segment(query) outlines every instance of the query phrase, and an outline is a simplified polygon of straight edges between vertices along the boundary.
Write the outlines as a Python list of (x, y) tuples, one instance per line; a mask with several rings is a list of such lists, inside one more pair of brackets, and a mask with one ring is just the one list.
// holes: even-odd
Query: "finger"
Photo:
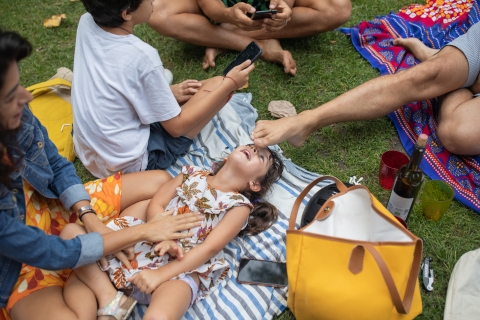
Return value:
[(202, 214), (195, 212), (189, 212), (191, 213), (183, 214), (182, 214), (175, 216), (176, 221), (180, 223), (189, 223), (199, 221), (203, 221), (204, 217)]
[(178, 233), (174, 233), (171, 235), (171, 239), (181, 239), (191, 237), (195, 234), (193, 232), (185, 233), (180, 233), (176, 232)]
[(174, 211), (174, 209), (169, 209), (171, 210), (168, 210), (162, 213), (159, 213), (159, 215), (165, 216), (169, 216), (173, 215)]
[(125, 254), (127, 256), (128, 260), (133, 260), (134, 258), (134, 248), (132, 247), (128, 247), (130, 248), (127, 248), (123, 250), (122, 250)]
[(240, 2), (236, 4), (237, 8), (244, 12), (248, 12), (253, 13), (257, 10), (254, 7), (248, 4), (243, 2)]
[(271, 10), (276, 8), (278, 4), (278, 0), (271, 0), (270, 2), (269, 9), (271, 9)]
[(133, 275), (127, 279), (128, 281), (136, 285), (136, 278), (138, 274), (139, 273), (137, 273)]
[(117, 258), (119, 260), (126, 266), (129, 270), (133, 268), (132, 267), (128, 259), (124, 253), (122, 252), (118, 252), (114, 254)]
[(105, 257), (103, 257), (99, 260), (101, 267), (102, 265), (102, 269), (106, 269), (108, 266), (108, 264)]

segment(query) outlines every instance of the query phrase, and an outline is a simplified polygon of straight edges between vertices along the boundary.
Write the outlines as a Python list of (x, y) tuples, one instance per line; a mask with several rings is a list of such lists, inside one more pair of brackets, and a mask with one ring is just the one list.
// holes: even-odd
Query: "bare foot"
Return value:
[(217, 48), (206, 48), (205, 53), (202, 64), (202, 68), (205, 70), (211, 67), (215, 67), (215, 60), (216, 56), (224, 52), (225, 51)]
[(255, 40), (261, 47), (263, 52), (261, 58), (265, 60), (277, 63), (282, 64), (284, 68), (284, 72), (293, 76), (297, 73), (296, 63), (293, 58), (290, 52), (282, 48), (279, 41), (275, 39), (268, 40)]
[(394, 46), (400, 46), (404, 47), (407, 51), (411, 52), (418, 60), (422, 62), (428, 59), (438, 52), (440, 50), (429, 48), (418, 39), (416, 38), (398, 38), (393, 41)]
[(280, 142), (285, 141), (295, 147), (299, 147), (303, 144), (314, 128), (314, 127), (309, 124), (311, 118), (306, 111), (305, 111), (295, 116), (286, 117), (276, 120), (262, 120), (257, 122), (256, 126), (250, 136), (255, 145), (259, 147), (264, 147), (280, 143)]

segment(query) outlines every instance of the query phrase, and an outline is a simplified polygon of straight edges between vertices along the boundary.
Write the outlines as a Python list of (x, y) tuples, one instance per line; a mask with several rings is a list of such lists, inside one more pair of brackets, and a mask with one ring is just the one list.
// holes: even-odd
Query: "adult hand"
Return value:
[(263, 26), (267, 31), (272, 32), (278, 31), (285, 27), (291, 19), (292, 10), (290, 6), (283, 0), (272, 0), (269, 7), (271, 10), (276, 9), (278, 13), (274, 15), (272, 19), (267, 19), (269, 18), (263, 20)]
[(229, 78), (233, 78), (228, 81), (234, 80), (231, 82), (235, 82), (235, 86), (239, 86), (238, 87), (233, 89), (236, 90), (244, 86), (248, 81), (250, 72), (252, 72), (255, 68), (253, 63), (251, 63), (251, 60), (246, 60), (246, 61), (230, 70), (226, 76), (224, 81), (225, 81)]
[[(88, 233), (94, 232), (98, 232), (100, 234), (105, 234), (113, 231), (113, 230), (105, 226), (97, 216), (93, 214), (87, 214), (83, 216), (83, 222), (86, 229)], [(134, 257), (133, 251), (133, 247), (125, 249), (124, 251), (119, 251), (114, 253), (115, 257), (121, 261), (128, 269), (131, 269), (132, 267), (129, 261), (133, 259)], [(100, 260), (101, 266), (105, 268), (108, 266), (106, 260), (103, 256)]]
[(162, 213), (158, 213), (143, 226), (143, 238), (148, 241), (153, 242), (157, 242), (176, 239), (185, 238), (192, 236), (193, 232), (184, 233), (180, 233), (180, 231), (187, 230), (201, 225), (204, 218), (203, 215), (192, 212), (173, 216), (173, 209)]
[(262, 29), (262, 20), (253, 20), (246, 15), (247, 11), (248, 12), (253, 14), (256, 11), (255, 8), (248, 4), (243, 2), (238, 2), (232, 7), (228, 8), (230, 15), (229, 13), (230, 20), (229, 18), (229, 23), (233, 24), (239, 28), (246, 31), (258, 30)]
[(161, 268), (154, 270), (143, 270), (128, 279), (128, 281), (132, 283), (142, 292), (149, 294), (153, 292), (156, 289), (164, 282), (159, 275)]
[(199, 81), (195, 80), (186, 80), (178, 84), (173, 85), (169, 85), (175, 98), (179, 104), (182, 104), (189, 100), (199, 89), (202, 85)]

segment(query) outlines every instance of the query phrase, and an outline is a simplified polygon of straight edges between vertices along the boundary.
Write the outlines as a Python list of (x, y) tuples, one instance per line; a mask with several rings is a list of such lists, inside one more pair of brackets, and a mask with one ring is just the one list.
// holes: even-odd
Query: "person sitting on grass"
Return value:
[(439, 97), (439, 107), (437, 131), (438, 138), (449, 152), (461, 155), (480, 155), (480, 144), (478, 138), (480, 134), (480, 100), (478, 96), (480, 92), (480, 57), (478, 53), (477, 43), (480, 38), (480, 23), (476, 23), (468, 31), (439, 50), (427, 47), (417, 39), (394, 39), (394, 45), (403, 46), (412, 52), (422, 63), (403, 71), (373, 79), (312, 110), (306, 110), (293, 117), (287, 117), (273, 121), (258, 121), (250, 136), (256, 146), (263, 147), (286, 141), (296, 147), (300, 147), (311, 133), (325, 126), (336, 123), (349, 121), (368, 120), (384, 116), (413, 101), (421, 101)]
[(224, 106), (233, 92), (247, 83), (249, 75), (254, 68), (250, 60), (233, 69), (224, 77), (216, 77), (199, 82), (195, 80), (189, 80), (169, 87), (158, 51), (134, 35), (134, 26), (148, 21), (152, 11), (152, 0), (82, 0), (87, 12), (80, 19), (77, 30), (74, 60), (74, 70), (72, 92), (72, 103), (75, 120), (73, 126), (75, 152), (84, 165), (94, 176), (104, 177), (121, 171), (125, 173), (151, 169), (165, 169), (175, 162), (177, 156), (186, 152), (192, 143), (193, 139), (204, 127)]
[[(269, 228), (277, 219), (278, 213), (275, 207), (263, 199), (275, 181), (282, 175), (283, 163), (277, 154), (267, 148), (257, 148), (251, 145), (237, 147), (223, 162), (216, 163), (213, 173), (198, 167), (186, 165), (182, 168), (182, 172), (158, 190), (148, 207), (146, 214), (131, 216), (124, 215), (106, 225), (116, 230), (120, 230), (142, 224), (152, 218), (156, 212), (162, 212), (166, 209), (174, 209), (177, 216), (193, 211), (198, 211), (204, 215), (204, 220), (201, 226), (189, 230), (194, 236), (176, 241), (164, 241), (157, 244), (150, 242), (141, 242), (134, 246), (134, 260), (130, 262), (134, 269), (130, 269), (113, 256), (107, 256), (109, 277), (97, 267), (94, 277), (95, 287), (91, 288), (99, 299), (107, 289), (113, 292), (117, 289), (133, 288), (131, 296), (143, 304), (150, 304), (143, 319), (180, 319), (194, 302), (204, 298), (226, 277), (229, 267), (223, 256), (222, 250), (237, 234), (255, 235)], [(62, 230), (62, 237), (71, 238), (84, 232), (80, 226), (72, 224)], [(98, 315), (114, 314), (107, 312), (108, 308), (99, 310)]]
[[(261, 59), (281, 64), (286, 74), (295, 75), (297, 71), (296, 63), (290, 52), (282, 48), (279, 39), (306, 37), (333, 30), (349, 20), (352, 8), (350, 0), (256, 0), (184, 0), (180, 1), (155, 0), (153, 14), (148, 22), (149, 26), (161, 34), (192, 44), (206, 47), (202, 65), (204, 69), (215, 67), (215, 59), (218, 54), (227, 50), (241, 51), (252, 41), (256, 41), (262, 49)], [(256, 11), (274, 9), (278, 12), (270, 18), (253, 20), (245, 14), (252, 14)]]
[[(32, 50), (31, 44), (16, 32), (0, 31), (0, 319), (68, 320), (93, 319), (97, 308), (95, 298), (88, 286), (83, 281), (85, 275), (80, 271), (72, 276), (70, 267), (79, 270), (84, 266), (96, 267), (95, 262), (105, 255), (114, 253), (122, 261), (128, 265), (128, 260), (121, 250), (142, 240), (157, 241), (187, 237), (187, 234), (177, 232), (197, 226), (200, 214), (189, 214), (175, 217), (162, 214), (157, 215), (147, 223), (117, 232), (113, 232), (103, 224), (116, 217), (121, 212), (144, 210), (157, 189), (172, 177), (160, 170), (122, 175), (118, 174), (83, 185), (75, 170), (73, 164), (58, 154), (58, 150), (49, 138), (46, 130), (28, 108), (32, 96), (20, 83), (19, 61), (29, 56)], [(64, 226), (71, 222), (82, 223), (89, 233), (67, 241), (57, 237)], [(126, 309), (127, 298), (121, 296), (117, 301)]]

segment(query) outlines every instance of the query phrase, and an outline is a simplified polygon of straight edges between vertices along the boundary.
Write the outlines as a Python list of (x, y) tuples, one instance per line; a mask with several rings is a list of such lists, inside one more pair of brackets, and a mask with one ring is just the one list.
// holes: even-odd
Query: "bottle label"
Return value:
[(399, 217), (403, 220), (406, 221), (408, 215), (414, 199), (412, 198), (407, 198), (401, 197), (398, 195), (392, 190), (389, 201), (388, 200), (387, 208), (392, 214)]

